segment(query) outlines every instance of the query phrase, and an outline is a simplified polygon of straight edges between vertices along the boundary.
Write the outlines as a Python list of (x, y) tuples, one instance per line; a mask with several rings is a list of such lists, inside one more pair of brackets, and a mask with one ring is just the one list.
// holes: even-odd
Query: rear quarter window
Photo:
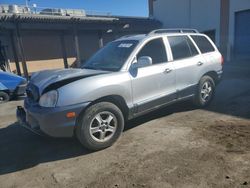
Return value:
[(201, 52), (202, 53), (206, 53), (215, 51), (215, 49), (208, 39), (206, 37), (202, 36), (199, 36), (193, 35), (191, 36), (193, 40), (194, 40)]

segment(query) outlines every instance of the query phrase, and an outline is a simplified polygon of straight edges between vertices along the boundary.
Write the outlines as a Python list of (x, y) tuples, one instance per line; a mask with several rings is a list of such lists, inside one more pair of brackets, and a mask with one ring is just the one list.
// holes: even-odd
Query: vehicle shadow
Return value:
[(41, 163), (60, 160), (74, 157), (90, 153), (82, 147), (76, 139), (56, 139), (41, 137), (32, 133), (25, 129), (21, 127), (18, 123), (14, 123), (5, 128), (0, 129), (0, 175), (8, 173), (14, 172), (33, 167)]
[[(91, 152), (83, 148), (76, 138), (62, 139), (57, 139), (42, 137), (34, 134), (20, 126), (18, 123), (15, 123), (10, 125), (5, 128), (0, 129), (0, 175), (11, 173), (30, 168), (42, 163), (72, 158), (85, 155), (92, 153)], [(169, 115), (178, 112), (192, 110), (193, 106), (188, 102), (185, 103), (174, 105), (148, 114), (144, 116), (135, 119), (126, 123), (126, 127), (124, 131), (131, 129), (140, 125), (148, 121)]]
[(184, 101), (166, 107), (164, 108), (159, 109), (155, 111), (153, 111), (145, 115), (141, 116), (129, 121), (126, 125), (125, 127), (125, 131), (126, 131), (133, 128), (150, 121), (156, 119), (167, 116), (172, 114), (177, 113), (188, 111), (195, 110), (196, 108), (191, 101)]
[(234, 116), (241, 118), (250, 119), (250, 66), (246, 67), (235, 66), (225, 66), (224, 69), (223, 79), (219, 84), (216, 89), (216, 93), (211, 105), (209, 105), (209, 106), (206, 110), (218, 113)]

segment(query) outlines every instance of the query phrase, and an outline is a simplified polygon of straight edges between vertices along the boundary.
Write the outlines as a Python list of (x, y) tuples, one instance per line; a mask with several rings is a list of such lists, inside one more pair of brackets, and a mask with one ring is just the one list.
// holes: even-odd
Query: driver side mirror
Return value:
[(139, 58), (137, 62), (132, 65), (134, 69), (135, 68), (139, 68), (146, 67), (152, 65), (152, 58), (148, 56), (143, 56)]

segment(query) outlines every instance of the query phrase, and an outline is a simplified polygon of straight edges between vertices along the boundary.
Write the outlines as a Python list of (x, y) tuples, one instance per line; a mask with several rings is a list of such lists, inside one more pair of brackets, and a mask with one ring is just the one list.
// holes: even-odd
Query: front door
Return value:
[(135, 113), (142, 113), (149, 110), (167, 103), (175, 99), (176, 90), (175, 85), (175, 71), (172, 62), (168, 62), (168, 60), (165, 46), (162, 38), (158, 38), (147, 42), (137, 55), (137, 59), (143, 56), (148, 56), (152, 58), (152, 65), (150, 66), (139, 68), (138, 69), (135, 75), (131, 75), (132, 81), (133, 100), (134, 104), (137, 108)]

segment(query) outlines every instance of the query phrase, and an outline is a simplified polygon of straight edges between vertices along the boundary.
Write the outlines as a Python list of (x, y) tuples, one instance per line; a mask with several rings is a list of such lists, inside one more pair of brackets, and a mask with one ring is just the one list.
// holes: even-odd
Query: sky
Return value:
[[(148, 15), (148, 0), (29, 0), (29, 5), (36, 4), (38, 8), (39, 7), (43, 7), (64, 8), (80, 9), (84, 9), (87, 11), (109, 12), (113, 15), (132, 16), (140, 16), (147, 17)], [(25, 0), (0, 0), (0, 4), (10, 4), (25, 5)]]

